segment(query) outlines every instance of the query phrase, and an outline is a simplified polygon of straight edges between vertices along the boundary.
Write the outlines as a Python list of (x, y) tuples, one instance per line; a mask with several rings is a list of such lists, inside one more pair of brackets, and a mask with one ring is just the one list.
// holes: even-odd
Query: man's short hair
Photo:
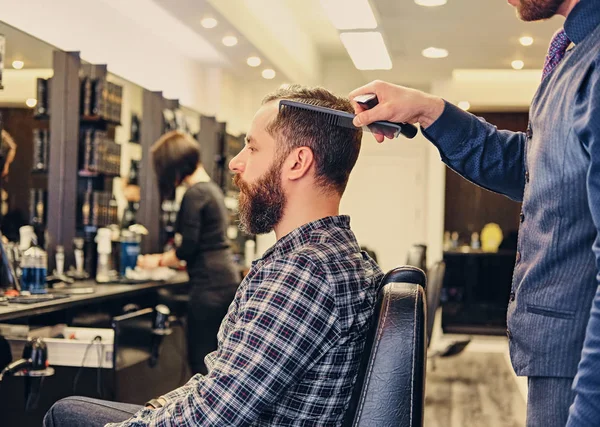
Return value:
[[(293, 149), (304, 146), (308, 147), (312, 150), (316, 167), (316, 177), (325, 188), (332, 189), (341, 195), (345, 190), (350, 173), (356, 162), (360, 151), (362, 135), (362, 128), (351, 129), (334, 125), (327, 118), (320, 114), (283, 108), (267, 129), (279, 144), (277, 153), (281, 156), (287, 156)], [(348, 99), (339, 97), (324, 88), (317, 87), (313, 88), (296, 85), (290, 85), (281, 88), (265, 97), (262, 104), (277, 100), (291, 100), (353, 113), (353, 107)]]

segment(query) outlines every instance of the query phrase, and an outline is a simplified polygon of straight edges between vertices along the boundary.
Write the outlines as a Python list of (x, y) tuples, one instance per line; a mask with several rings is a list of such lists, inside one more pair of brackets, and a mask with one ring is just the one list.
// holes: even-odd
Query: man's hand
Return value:
[[(355, 126), (365, 126), (375, 121), (385, 120), (394, 122), (419, 123), (424, 129), (432, 124), (442, 113), (444, 109), (444, 103), (442, 99), (417, 90), (395, 85), (381, 81), (374, 81), (353, 91), (349, 95), (357, 115), (353, 122)], [(368, 111), (353, 100), (357, 96), (374, 92), (378, 99), (378, 105)], [(378, 142), (383, 142), (385, 135), (373, 134)]]

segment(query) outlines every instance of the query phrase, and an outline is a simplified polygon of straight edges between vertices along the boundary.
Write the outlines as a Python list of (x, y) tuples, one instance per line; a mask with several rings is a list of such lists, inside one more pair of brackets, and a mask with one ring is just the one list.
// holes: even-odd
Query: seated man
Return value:
[(196, 375), (185, 385), (154, 400), (145, 408), (76, 397), (63, 399), (52, 407), (45, 418), (45, 426), (103, 425), (108, 422), (122, 422), (111, 426), (320, 426), (340, 426), (349, 404), (375, 303), (382, 272), (367, 254), (361, 251), (346, 216), (339, 216), (340, 199), (359, 153), (362, 133), (360, 129), (348, 129), (331, 125), (328, 120), (312, 113), (285, 109), (279, 112), (279, 99), (291, 99), (352, 112), (351, 104), (325, 90), (293, 86), (268, 95), (253, 120), (244, 149), (228, 164), (240, 191), (239, 207), (241, 224), (248, 232), (257, 234), (275, 231), (277, 242), (252, 267), (240, 286), (219, 331), (218, 350), (206, 356), (208, 376)]

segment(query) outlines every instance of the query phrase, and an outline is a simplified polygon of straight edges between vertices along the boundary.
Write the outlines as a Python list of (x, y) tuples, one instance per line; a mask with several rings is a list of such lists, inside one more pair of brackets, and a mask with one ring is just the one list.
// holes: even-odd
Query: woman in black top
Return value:
[(233, 298), (240, 281), (240, 273), (234, 264), (226, 235), (228, 224), (228, 215), (224, 202), (224, 197), (219, 187), (211, 180), (201, 164), (199, 145), (194, 139), (180, 132), (172, 131), (160, 138), (151, 149), (155, 171), (158, 178), (161, 194), (166, 195), (174, 194), (176, 186), (185, 185), (187, 189), (181, 202), (176, 223), (176, 231), (181, 237), (176, 249), (160, 254), (146, 255), (138, 259), (138, 265), (143, 268), (155, 268), (159, 266), (177, 266), (182, 261), (186, 261), (191, 286), (188, 310), (188, 356), (193, 373), (207, 374), (204, 357), (217, 348), (217, 332)]

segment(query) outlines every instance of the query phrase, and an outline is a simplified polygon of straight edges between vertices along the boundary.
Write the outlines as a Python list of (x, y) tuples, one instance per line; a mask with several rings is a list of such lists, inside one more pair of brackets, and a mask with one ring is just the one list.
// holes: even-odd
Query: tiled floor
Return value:
[[(526, 414), (526, 378), (516, 378), (508, 356), (508, 345), (505, 337), (471, 337), (472, 341), (463, 353), (456, 356), (445, 358), (436, 358), (435, 363), (430, 360), (427, 368), (425, 418), (424, 427), (524, 427)], [(465, 337), (449, 337), (434, 333), (430, 354), (443, 347), (446, 343)]]

